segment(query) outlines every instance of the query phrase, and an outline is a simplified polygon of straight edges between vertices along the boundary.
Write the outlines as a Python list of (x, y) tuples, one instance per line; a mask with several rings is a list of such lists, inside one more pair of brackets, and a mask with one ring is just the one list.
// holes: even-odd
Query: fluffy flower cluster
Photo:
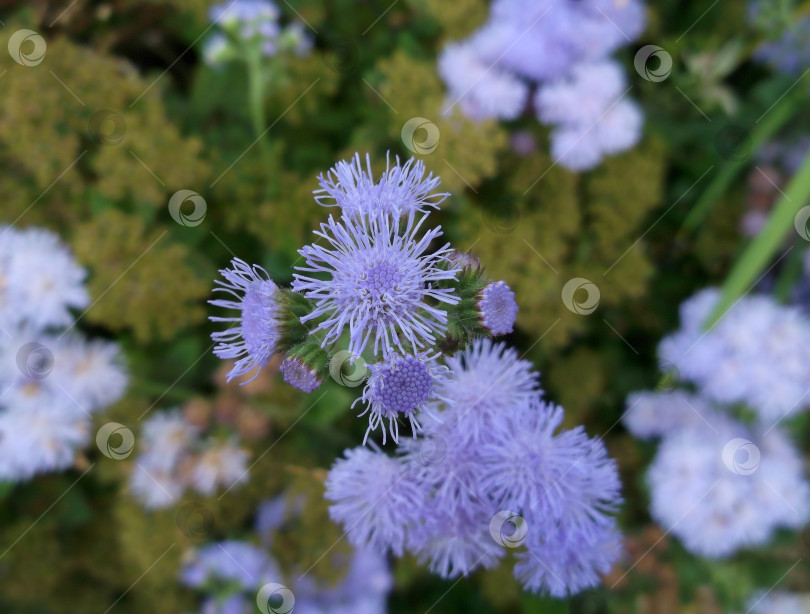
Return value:
[[(316, 581), (306, 574), (288, 584), (278, 562), (269, 554), (274, 534), (294, 511), (282, 497), (264, 503), (258, 508), (255, 527), (261, 538), (261, 546), (245, 541), (231, 540), (208, 544), (189, 553), (180, 575), (181, 581), (186, 585), (209, 594), (202, 607), (200, 614), (248, 614), (254, 612), (259, 598), (270, 597), (270, 606), (259, 611), (281, 611), (299, 614), (385, 614), (387, 596), (392, 586), (392, 579), (388, 564), (384, 557), (367, 550), (356, 549), (345, 563), (346, 574), (336, 585), (326, 584)], [(275, 593), (264, 594), (263, 589), (267, 585), (274, 585)]]
[(527, 589), (563, 596), (597, 584), (601, 573), (607, 573), (620, 552), (620, 539), (612, 514), (620, 501), (617, 469), (600, 440), (590, 439), (581, 428), (559, 432), (563, 409), (543, 401), (537, 373), (510, 348), (480, 338), (446, 361), (447, 374), (435, 384), (437, 401), (432, 403), (432, 419), (425, 422), (423, 438), (404, 441), (395, 457), (363, 447), (351, 449), (330, 470), (326, 484), (331, 517), (345, 527), (349, 539), (356, 547), (368, 547), (381, 554), (411, 552), (442, 577), (465, 575), (478, 568), (493, 568), (510, 549), (516, 549), (515, 575)]
[(213, 305), (241, 312), (233, 317), (211, 317), (215, 321), (228, 322), (231, 328), (214, 333), (215, 352), (220, 358), (237, 360), (229, 378), (258, 372), (276, 352), (285, 354), (280, 369), (286, 382), (310, 393), (321, 384), (326, 373), (342, 384), (345, 370), (357, 371), (361, 362), (369, 362), (367, 383), (359, 400), (370, 422), (367, 434), (382, 426), (384, 444), (388, 433), (397, 441), (400, 421), (408, 420), (415, 432), (421, 427), (417, 415), (440, 397), (440, 381), (446, 369), (437, 363), (439, 343), (463, 345), (473, 338), (512, 333), (518, 307), (513, 293), (505, 283), (487, 280), (475, 258), (454, 252), (448, 244), (434, 247), (443, 231), (428, 226), (429, 215), (449, 195), (435, 192), (441, 181), (426, 171), (423, 163), (412, 158), (404, 163), (387, 161), (385, 172), (375, 180), (368, 155), (364, 163), (357, 154), (322, 175), (314, 198), (321, 206), (338, 208), (340, 217), (332, 216), (315, 231), (316, 242), (299, 250), (304, 263), (297, 267), (291, 289), (279, 288), (260, 267), (235, 259), (230, 269), (224, 269), (216, 291), (225, 297), (210, 301)]
[(659, 393), (638, 393), (628, 398), (628, 409), (623, 419), (626, 427), (639, 438), (661, 438), (661, 443), (647, 475), (651, 493), (651, 511), (656, 520), (679, 537), (689, 550), (706, 557), (726, 557), (742, 548), (767, 543), (777, 527), (800, 528), (810, 519), (810, 486), (803, 476), (801, 456), (787, 436), (778, 429), (748, 429), (703, 398), (680, 391)]
[(55, 234), (38, 228), (22, 230), (0, 226), (0, 481), (25, 480), (38, 473), (64, 469), (72, 464), (76, 450), (85, 446), (90, 439), (93, 413), (117, 401), (123, 394), (127, 384), (127, 375), (122, 365), (118, 345), (99, 340), (89, 340), (72, 330), (74, 321), (70, 310), (88, 307), (89, 297), (84, 286), (85, 271)]
[(616, 49), (639, 36), (644, 26), (644, 7), (640, 1), (586, 0), (575, 2), (556, 2), (552, 0), (496, 0), (492, 5), (488, 22), (467, 40), (447, 45), (439, 56), (438, 71), (448, 88), (447, 112), (457, 105), (472, 119), (496, 118), (510, 120), (519, 117), (529, 105), (532, 85), (538, 85), (533, 104), (541, 122), (555, 126), (552, 135), (552, 153), (555, 160), (567, 168), (577, 171), (591, 169), (604, 157), (632, 147), (640, 140), (643, 117), (638, 105), (625, 98), (627, 83), (622, 68), (606, 58)]
[(681, 329), (660, 342), (659, 357), (662, 364), (674, 367), (680, 378), (696, 385), (704, 396), (719, 403), (743, 403), (753, 410), (764, 424), (771, 424), (781, 419), (795, 414), (810, 403), (810, 322), (798, 308), (780, 305), (770, 297), (763, 295), (742, 297), (708, 332), (703, 328), (718, 299), (718, 291), (708, 288), (687, 300), (680, 308)]
[(217, 442), (203, 439), (199, 429), (187, 421), (178, 409), (156, 413), (144, 422), (138, 447), (140, 452), (130, 479), (130, 487), (134, 496), (148, 509), (164, 508), (175, 504), (179, 501), (186, 489), (190, 488), (205, 496), (210, 496), (220, 488), (229, 489), (247, 480), (248, 472), (247, 464), (248, 453), (232, 442)]
[[(623, 421), (628, 430), (641, 439), (661, 438), (661, 443), (648, 473), (653, 517), (680, 538), (689, 550), (707, 557), (727, 557), (742, 548), (766, 543), (778, 527), (799, 528), (810, 520), (810, 485), (803, 474), (801, 456), (785, 433), (777, 428), (778, 423), (807, 405), (806, 396), (810, 390), (809, 353), (810, 323), (798, 309), (778, 304), (766, 295), (742, 297), (710, 330), (703, 329), (719, 298), (716, 289), (699, 292), (680, 307), (681, 329), (661, 341), (658, 354), (667, 380), (688, 382), (698, 390), (694, 393), (676, 389), (659, 392), (642, 392), (630, 395)], [(756, 419), (750, 428), (734, 417), (742, 405)]]
[(265, 57), (272, 57), (281, 52), (290, 52), (300, 55), (306, 55), (312, 47), (312, 39), (306, 33), (302, 23), (295, 21), (284, 27), (279, 24), (280, 11), (277, 5), (270, 0), (228, 0), (212, 7), (209, 12), (210, 21), (221, 29), (209, 38), (203, 52), (206, 62), (212, 65), (218, 65), (255, 49)]

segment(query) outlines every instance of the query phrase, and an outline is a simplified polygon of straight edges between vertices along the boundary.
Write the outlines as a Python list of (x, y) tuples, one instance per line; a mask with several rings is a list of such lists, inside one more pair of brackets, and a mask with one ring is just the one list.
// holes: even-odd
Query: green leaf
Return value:
[(810, 195), (810, 155), (808, 155), (797, 173), (776, 205), (761, 233), (751, 242), (737, 261), (725, 281), (720, 298), (706, 325), (709, 329), (720, 319), (736, 300), (751, 288), (783, 243), (787, 233), (792, 231), (797, 214), (806, 204)]
[[(695, 230), (700, 226), (735, 178), (747, 164), (747, 158), (729, 160), (722, 168), (692, 208), (684, 222), (682, 230), (690, 232)], [(804, 92), (786, 96), (771, 110), (764, 115), (761, 123), (757, 123), (750, 134), (752, 145), (752, 150), (756, 150), (795, 115), (806, 99)]]

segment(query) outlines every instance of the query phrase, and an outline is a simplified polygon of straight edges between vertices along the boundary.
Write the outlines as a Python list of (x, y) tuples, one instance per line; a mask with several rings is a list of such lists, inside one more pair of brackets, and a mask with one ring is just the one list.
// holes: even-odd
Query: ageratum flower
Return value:
[(501, 335), (511, 333), (517, 316), (518, 308), (514, 293), (504, 281), (500, 281), (487, 284), (480, 293), (477, 302), (477, 308), (481, 325), (493, 335)]
[(549, 0), (498, 0), (492, 4), (489, 23), (474, 36), (474, 41), (484, 59), (489, 63), (497, 61), (499, 66), (513, 71), (533, 81), (541, 81), (558, 78), (567, 73), (573, 65), (583, 61), (602, 58), (640, 34), (645, 23), (644, 6), (639, 0), (627, 0), (619, 3), (614, 0), (584, 0), (574, 3)]
[(383, 553), (390, 549), (396, 556), (401, 556), (406, 545), (407, 528), (422, 520), (426, 494), (415, 480), (413, 474), (399, 458), (392, 458), (381, 452), (359, 447), (345, 451), (345, 457), (336, 461), (329, 473), (326, 483), (326, 498), (334, 503), (329, 510), (330, 518), (346, 527), (348, 539), (356, 547), (369, 547), (378, 552)]
[(585, 527), (605, 522), (616, 509), (620, 500), (620, 484), (615, 461), (609, 458), (602, 441), (589, 439), (582, 427), (556, 433), (563, 419), (562, 408), (538, 400), (514, 409), (495, 422), (489, 437), (481, 446), (481, 472), (479, 476), (481, 487), (508, 509), (524, 510), (534, 518), (562, 521), (569, 525)]
[(627, 78), (622, 68), (617, 62), (610, 60), (596, 61), (575, 66), (565, 78), (544, 84), (536, 93), (535, 102), (539, 119), (548, 124), (581, 125), (587, 126), (597, 122), (605, 112), (623, 93), (627, 86)]
[(491, 569), (497, 565), (504, 553), (503, 547), (492, 539), (489, 529), (490, 520), (495, 512), (480, 504), (448, 510), (435, 502), (424, 510), (424, 524), (413, 526), (410, 537), (412, 549), (421, 564), (427, 565), (429, 570), (444, 578), (451, 578), (469, 574), (473, 570), (480, 568)]
[(21, 231), (10, 227), (0, 227), (0, 328), (7, 330), (13, 326), (25, 325), (35, 329), (69, 325), (73, 320), (69, 308), (85, 308), (89, 303), (89, 297), (84, 286), (86, 273), (57, 235), (44, 229), (34, 228)]
[(305, 362), (298, 358), (289, 356), (284, 358), (279, 368), (285, 382), (296, 388), (305, 392), (310, 393), (319, 387), (322, 382), (318, 372), (309, 367)]
[(435, 398), (436, 383), (447, 370), (436, 363), (435, 358), (423, 355), (393, 354), (381, 362), (368, 366), (371, 373), (362, 395), (355, 403), (361, 401), (368, 406), (359, 416), (369, 413), (369, 424), (365, 438), (382, 424), (383, 444), (386, 440), (386, 430), (384, 420), (388, 420), (388, 429), (395, 442), (399, 442), (399, 417), (408, 418), (414, 437), (421, 426), (417, 419), (417, 414), (426, 408), (429, 401)]
[(641, 139), (643, 113), (635, 102), (622, 99), (613, 103), (597, 121), (591, 124), (561, 124), (551, 132), (551, 152), (554, 160), (570, 170), (583, 171), (594, 167), (606, 155), (614, 154), (634, 146)]
[(298, 251), (306, 262), (306, 266), (297, 266), (292, 288), (315, 303), (315, 309), (300, 321), (320, 321), (314, 331), (325, 331), (322, 347), (337, 341), (346, 326), (350, 329), (349, 351), (355, 356), (360, 356), (373, 335), (375, 355), (380, 352), (387, 356), (396, 350), (406, 353), (403, 342), (418, 350), (435, 342), (435, 333), (446, 331), (447, 313), (432, 302), (455, 304), (458, 300), (451, 290), (437, 287), (438, 282), (455, 279), (456, 270), (448, 266), (448, 256), (452, 251), (448, 244), (431, 253), (427, 253), (430, 243), (442, 234), (439, 227), (426, 231), (421, 238), (416, 237), (428, 214), (417, 219), (415, 211), (411, 211), (402, 223), (397, 217), (383, 214), (344, 218), (338, 221), (331, 217), (315, 234), (327, 244), (306, 246)]
[(221, 359), (238, 359), (228, 375), (228, 380), (255, 371), (251, 381), (256, 377), (275, 352), (280, 336), (280, 324), (279, 289), (262, 267), (249, 265), (240, 259), (234, 257), (231, 269), (219, 270), (225, 281), (217, 280), (214, 292), (222, 292), (231, 295), (234, 299), (213, 299), (208, 302), (215, 306), (241, 311), (240, 317), (210, 317), (211, 321), (235, 323), (229, 329), (212, 333), (212, 338), (217, 344), (213, 351)]
[(540, 398), (543, 394), (539, 387), (539, 375), (528, 361), (520, 359), (516, 350), (507, 347), (505, 343), (495, 343), (489, 339), (475, 339), (466, 349), (446, 359), (450, 374), (438, 384), (437, 396), (449, 400), (442, 414), (442, 421), (455, 427), (454, 436), (460, 442), (481, 442), (499, 415), (511, 412), (513, 408), (529, 402), (532, 398)]
[(390, 166), (390, 160), (386, 160), (386, 170), (375, 184), (369, 155), (367, 153), (365, 168), (358, 153), (349, 161), (340, 161), (325, 175), (319, 175), (320, 189), (314, 192), (316, 203), (329, 207), (336, 206), (340, 207), (344, 216), (349, 216), (385, 212), (393, 215), (407, 214), (413, 211), (423, 212), (431, 208), (436, 209), (450, 194), (434, 192), (442, 182), (430, 172), (425, 178), (426, 169), (423, 161), (411, 158), (402, 166), (397, 157), (394, 166)]
[(65, 469), (72, 465), (77, 450), (89, 443), (92, 429), (91, 414), (116, 401), (123, 395), (128, 379), (117, 345), (106, 341), (89, 341), (76, 333), (56, 332), (52, 327), (69, 325), (73, 319), (69, 310), (86, 306), (89, 298), (83, 284), (85, 272), (54, 233), (36, 228), (21, 231), (7, 227), (0, 229), (0, 386), (0, 481), (26, 480), (37, 474)]
[(177, 503), (187, 488), (209, 497), (220, 487), (228, 490), (247, 480), (249, 469), (247, 465), (248, 453), (233, 442), (219, 442), (212, 438), (203, 439), (199, 428), (189, 423), (181, 411), (175, 410), (156, 412), (144, 421), (138, 446), (139, 452), (130, 481), (130, 488), (135, 498), (147, 509), (163, 508)]
[(468, 42), (459, 44), (448, 44), (439, 55), (438, 72), (448, 87), (448, 104), (444, 112), (448, 114), (457, 103), (467, 116), (473, 119), (480, 120), (489, 118), (514, 119), (523, 112), (529, 97), (529, 88), (527, 84), (510, 73), (499, 69), (497, 65), (489, 65), (479, 58), (473, 45)]
[(11, 481), (26, 480), (38, 473), (50, 472), (65, 469), (72, 465), (77, 449), (86, 445), (90, 438), (91, 422), (86, 416), (78, 414), (63, 402), (49, 405), (41, 405), (23, 410), (7, 409), (0, 409), (0, 481)]
[(516, 554), (518, 561), (515, 566), (515, 575), (528, 590), (546, 592), (555, 597), (562, 598), (599, 584), (601, 575), (608, 573), (621, 553), (621, 536), (612, 518), (607, 523), (594, 525), (584, 528), (561, 522), (556, 525), (545, 523), (542, 531), (532, 531), (530, 523), (527, 535), (527, 550)]
[[(327, 488), (331, 517), (345, 527), (353, 544), (368, 546), (383, 554), (390, 549), (399, 556), (405, 548), (433, 571), (448, 578), (495, 566), (510, 547), (525, 545), (527, 552), (519, 553), (515, 574), (528, 589), (560, 596), (598, 584), (599, 574), (607, 572), (619, 554), (620, 539), (612, 515), (619, 501), (619, 482), (615, 463), (608, 458), (602, 442), (588, 438), (581, 429), (556, 432), (562, 419), (562, 409), (542, 402), (536, 374), (510, 350), (484, 339), (447, 361), (452, 364), (448, 378), (437, 387), (446, 398), (433, 404), (439, 420), (425, 422), (423, 438), (404, 440), (396, 458), (362, 448), (347, 451), (347, 460), (339, 460), (328, 473)], [(510, 533), (506, 520), (512, 518), (516, 531)], [(518, 524), (528, 532), (516, 535)]]
[(792, 443), (779, 429), (772, 428), (765, 433), (750, 431), (741, 424), (722, 415), (707, 416), (710, 422), (679, 430), (664, 437), (647, 475), (651, 493), (651, 513), (660, 524), (679, 538), (687, 549), (701, 556), (718, 558), (730, 556), (741, 548), (764, 544), (770, 539), (777, 527), (801, 528), (810, 518), (810, 487), (803, 475), (802, 458)]
[(680, 310), (681, 328), (660, 342), (658, 359), (674, 366), (684, 380), (694, 383), (705, 397), (718, 403), (744, 403), (753, 410), (764, 424), (772, 424), (785, 417), (794, 415), (810, 404), (808, 393), (810, 389), (810, 321), (799, 308), (781, 305), (767, 295), (750, 295), (739, 299), (711, 329), (704, 331), (704, 326), (719, 298), (718, 290), (710, 289), (700, 292), (683, 303)]

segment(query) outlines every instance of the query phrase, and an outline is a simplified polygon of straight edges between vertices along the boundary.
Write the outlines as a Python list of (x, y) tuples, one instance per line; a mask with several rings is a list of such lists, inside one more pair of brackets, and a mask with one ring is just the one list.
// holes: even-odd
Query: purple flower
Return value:
[(217, 344), (213, 352), (222, 359), (238, 359), (228, 375), (228, 380), (256, 370), (252, 382), (274, 353), (280, 336), (278, 289), (265, 270), (257, 266), (252, 267), (236, 257), (232, 262), (232, 269), (222, 269), (220, 272), (225, 281), (218, 281), (214, 292), (222, 292), (231, 295), (234, 299), (216, 299), (208, 301), (214, 306), (241, 311), (241, 317), (209, 317), (214, 322), (231, 322), (236, 324), (226, 330), (213, 333), (212, 338)]
[(278, 20), (279, 10), (277, 6), (269, 0), (229, 0), (210, 8), (209, 17), (212, 22), (221, 22), (226, 25), (232, 23), (259, 23)]
[(486, 285), (478, 296), (477, 307), (481, 325), (495, 335), (501, 335), (511, 333), (517, 316), (518, 308), (514, 293), (503, 280)]
[[(395, 442), (399, 442), (399, 430), (398, 419), (400, 415), (408, 418), (414, 435), (421, 428), (416, 416), (435, 395), (436, 380), (447, 370), (435, 363), (435, 357), (393, 354), (381, 362), (368, 366), (371, 373), (361, 398), (354, 402), (362, 401), (368, 405), (361, 415), (369, 414), (369, 426), (366, 433), (366, 437), (387, 419), (389, 423), (388, 429)], [(383, 424), (383, 444), (386, 440), (386, 429)]]
[(294, 357), (285, 357), (280, 366), (280, 371), (285, 382), (307, 393), (310, 393), (319, 387), (322, 382), (319, 374), (304, 363), (301, 359)]
[(402, 223), (394, 216), (383, 214), (344, 218), (337, 222), (331, 217), (315, 234), (325, 241), (327, 245), (309, 245), (299, 250), (307, 265), (295, 267), (299, 271), (316, 275), (294, 274), (293, 289), (315, 302), (315, 309), (303, 318), (302, 322), (324, 318), (315, 329), (325, 331), (322, 346), (336, 342), (347, 324), (350, 332), (349, 351), (355, 356), (361, 356), (373, 334), (375, 353), (391, 354), (395, 348), (405, 354), (404, 341), (417, 350), (435, 342), (435, 333), (446, 330), (447, 312), (433, 306), (432, 302), (455, 304), (458, 300), (450, 290), (437, 287), (438, 282), (455, 279), (455, 269), (445, 267), (451, 250), (448, 244), (433, 253), (426, 253), (431, 242), (441, 235), (440, 227), (426, 231), (421, 238), (416, 237), (427, 216), (416, 219), (413, 210)]
[(607, 523), (598, 524), (584, 528), (564, 523), (550, 526), (544, 522), (542, 531), (532, 530), (531, 522), (528, 527), (527, 551), (518, 553), (514, 573), (527, 589), (537, 592), (542, 591), (559, 598), (596, 586), (600, 581), (600, 574), (607, 574), (621, 553), (621, 537), (612, 520)]
[(453, 430), (453, 438), (459, 442), (481, 442), (487, 435), (494, 421), (500, 416), (511, 412), (517, 407), (543, 395), (539, 387), (539, 375), (528, 361), (521, 360), (516, 351), (502, 343), (494, 343), (491, 339), (475, 339), (465, 350), (445, 359), (451, 374), (438, 385), (437, 396), (448, 400), (446, 407), (441, 414), (441, 420)]
[(490, 118), (515, 119), (523, 112), (529, 97), (529, 86), (518, 78), (494, 65), (487, 64), (477, 54), (473, 45), (468, 42), (459, 44), (449, 44), (442, 51), (439, 58), (438, 69), (439, 74), (448, 86), (449, 107), (444, 110), (447, 115), (457, 103), (468, 117), (478, 120)]
[(401, 166), (398, 157), (393, 168), (387, 158), (386, 169), (379, 181), (375, 183), (371, 167), (370, 156), (366, 155), (365, 169), (357, 152), (351, 161), (340, 161), (325, 175), (319, 176), (320, 189), (314, 192), (316, 202), (323, 206), (339, 206), (344, 216), (349, 216), (385, 212), (393, 215), (406, 214), (413, 211), (424, 212), (428, 208), (436, 209), (450, 195), (446, 193), (433, 193), (441, 183), (439, 178), (430, 173), (425, 177), (426, 168), (423, 161), (412, 158)]
[(449, 511), (437, 505), (425, 512), (423, 524), (414, 528), (411, 543), (420, 563), (427, 564), (430, 570), (444, 578), (450, 578), (468, 574), (472, 571), (481, 567), (490, 569), (496, 566), (504, 553), (504, 549), (493, 540), (489, 532), (489, 526), (491, 514), (481, 505), (457, 509)]
[(381, 452), (374, 452), (363, 447), (347, 450), (344, 459), (338, 459), (330, 470), (326, 483), (326, 498), (333, 502), (329, 511), (331, 518), (345, 527), (350, 542), (357, 547), (369, 547), (378, 552), (382, 553), (389, 549), (397, 556), (401, 556), (405, 548), (407, 528), (421, 521), (426, 495), (400, 458), (392, 458)]
[(492, 4), (489, 23), (473, 36), (473, 41), (482, 58), (489, 63), (498, 62), (499, 67), (510, 70), (532, 81), (542, 81), (559, 78), (568, 72), (573, 65), (583, 61), (600, 59), (639, 35), (644, 27), (644, 5), (637, 0), (618, 2), (614, 0), (582, 0), (575, 3), (550, 0), (498, 0)]
[(591, 124), (563, 124), (551, 132), (551, 153), (556, 162), (573, 171), (583, 171), (593, 168), (606, 155), (614, 154), (632, 147), (640, 140), (643, 120), (642, 112), (636, 103), (628, 100), (620, 100), (612, 104), (596, 122)]
[(703, 327), (719, 297), (717, 290), (709, 289), (700, 292), (683, 303), (680, 310), (681, 328), (662, 340), (659, 346), (659, 357), (662, 362), (673, 365), (683, 379), (697, 385), (703, 396), (718, 403), (744, 403), (754, 410), (763, 423), (772, 424), (785, 417), (798, 413), (808, 405), (807, 391), (810, 387), (810, 321), (798, 308), (780, 305), (767, 295), (750, 295), (739, 299), (713, 327), (706, 331)]
[(609, 458), (601, 440), (591, 440), (581, 427), (555, 434), (563, 419), (563, 412), (560, 407), (536, 401), (518, 408), (494, 423), (490, 438), (481, 447), (481, 472), (479, 476), (481, 488), (506, 508), (522, 511), (538, 521), (564, 521), (568, 525), (585, 527), (606, 522), (617, 507), (620, 500), (620, 484), (615, 461)]
[(537, 90), (535, 102), (539, 119), (545, 123), (571, 125), (589, 125), (597, 122), (605, 112), (622, 94), (626, 87), (626, 77), (620, 65), (611, 59), (575, 66), (565, 78), (544, 85)]
[(675, 431), (664, 437), (647, 475), (651, 493), (651, 513), (660, 524), (679, 538), (687, 549), (701, 556), (717, 558), (730, 556), (740, 548), (767, 543), (777, 527), (801, 528), (810, 518), (810, 486), (804, 476), (801, 456), (787, 436), (778, 429), (771, 428), (765, 433), (748, 430), (741, 424), (724, 416), (707, 416), (711, 420)]
[(441, 577), (452, 577), (496, 565), (508, 548), (526, 547), (514, 572), (527, 588), (560, 596), (594, 586), (618, 556), (620, 539), (612, 515), (620, 501), (617, 469), (600, 440), (590, 440), (581, 428), (557, 433), (563, 410), (542, 402), (535, 372), (511, 350), (487, 340), (476, 340), (468, 349), (447, 360), (451, 372), (436, 385), (439, 400), (427, 404), (438, 420), (425, 423), (423, 438), (403, 440), (396, 458), (361, 448), (347, 451), (347, 459), (336, 462), (327, 478), (327, 498), (334, 502), (329, 511), (333, 519), (343, 524), (354, 544), (367, 544), (382, 552), (389, 548), (400, 557), (405, 548)]

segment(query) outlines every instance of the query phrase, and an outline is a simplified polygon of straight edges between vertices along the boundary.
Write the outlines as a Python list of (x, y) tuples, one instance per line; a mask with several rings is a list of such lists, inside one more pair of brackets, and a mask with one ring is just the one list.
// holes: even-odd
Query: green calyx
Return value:
[(312, 336), (307, 336), (301, 341), (288, 349), (287, 353), (287, 357), (298, 360), (321, 377), (328, 371), (330, 357), (327, 351), (321, 347), (317, 339)]
[(458, 304), (447, 306), (447, 337), (438, 343), (442, 350), (453, 350), (462, 347), (475, 337), (490, 336), (489, 331), (481, 325), (477, 304), (480, 292), (491, 282), (483, 274), (483, 268), (478, 265), (476, 258), (468, 257), (472, 259), (463, 264), (456, 279), (449, 282), (447, 287), (452, 288), (455, 295), (459, 300)]
[(310, 329), (301, 321), (303, 317), (311, 313), (313, 308), (311, 302), (302, 295), (289, 289), (279, 289), (278, 301), (280, 308), (280, 329), (281, 333), (278, 345), (278, 349), (282, 351), (291, 349), (309, 338)]

